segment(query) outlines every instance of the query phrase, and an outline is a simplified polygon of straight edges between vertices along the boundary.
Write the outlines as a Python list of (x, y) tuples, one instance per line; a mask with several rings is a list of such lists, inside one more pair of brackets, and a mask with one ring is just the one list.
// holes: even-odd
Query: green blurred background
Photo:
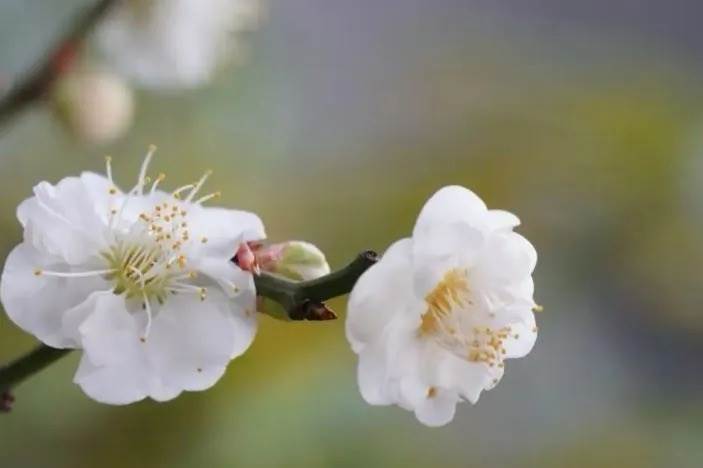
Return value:
[[(102, 406), (88, 399), (71, 381), (79, 356), (73, 355), (17, 388), (16, 410), (0, 417), (0, 467), (392, 466), (697, 467), (703, 463), (703, 332), (701, 272), (703, 261), (703, 120), (701, 4), (697, 1), (459, 0), (269, 0), (267, 21), (248, 37), (249, 61), (225, 72), (209, 88), (181, 93), (139, 93), (135, 123), (128, 134), (109, 146), (85, 146), (71, 139), (43, 108), (35, 107), (0, 133), (0, 259), (22, 238), (13, 210), (37, 182), (103, 168), (103, 154), (111, 153), (118, 181), (132, 181), (148, 144), (159, 145), (155, 167), (168, 173), (170, 184), (186, 183), (207, 167), (215, 170), (210, 188), (223, 190), (222, 204), (254, 211), (263, 217), (271, 240), (306, 239), (323, 248), (334, 268), (365, 248), (381, 250), (409, 231), (424, 200), (440, 186), (454, 183), (473, 188), (492, 207), (508, 209), (523, 218), (522, 233), (535, 244), (541, 258), (535, 274), (537, 302), (544, 304), (537, 347), (526, 359), (510, 362), (504, 380), (474, 407), (462, 403), (453, 423), (441, 429), (424, 428), (402, 409), (368, 407), (356, 391), (355, 358), (344, 338), (343, 323), (280, 323), (263, 316), (253, 348), (231, 364), (225, 377), (208, 392), (184, 395), (165, 405), (148, 401), (126, 407)], [(84, 0), (0, 0), (0, 83), (10, 81), (32, 64)], [(33, 348), (35, 341), (0, 315), (0, 363)], [(333, 303), (343, 315), (344, 301)]]

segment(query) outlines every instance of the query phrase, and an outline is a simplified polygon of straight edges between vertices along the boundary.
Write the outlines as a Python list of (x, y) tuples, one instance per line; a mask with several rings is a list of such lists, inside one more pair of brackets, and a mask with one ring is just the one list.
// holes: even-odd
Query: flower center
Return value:
[[(124, 294), (127, 299), (135, 298), (141, 302), (148, 319), (143, 340), (148, 336), (152, 318), (151, 300), (164, 304), (169, 294), (186, 293), (199, 295), (201, 300), (205, 300), (207, 292), (206, 288), (193, 283), (197, 272), (187, 269), (188, 260), (183, 251), (190, 240), (186, 207), (200, 204), (219, 195), (219, 191), (193, 200), (211, 172), (207, 172), (195, 183), (180, 187), (165, 197), (156, 192), (157, 185), (166, 177), (161, 173), (154, 181), (147, 195), (143, 192), (150, 180), (146, 175), (148, 165), (155, 149), (152, 145), (142, 165), (136, 186), (119, 198), (119, 207), (108, 206), (109, 229), (113, 240), (110, 246), (99, 255), (106, 261), (106, 269), (73, 272), (49, 271), (37, 267), (33, 274), (69, 278), (100, 276), (114, 283), (114, 294)], [(155, 200), (150, 211), (141, 212), (136, 222), (126, 222), (124, 215), (127, 206), (135, 200)], [(110, 184), (108, 191), (113, 203), (119, 192), (112, 180), (111, 160), (106, 159), (106, 174)], [(206, 243), (208, 239), (202, 236), (198, 242)], [(181, 194), (185, 192), (185, 198), (181, 201)]]
[(502, 367), (505, 354), (504, 341), (516, 337), (511, 334), (511, 326), (496, 328), (489, 325), (492, 314), (482, 311), (475, 303), (472, 297), (467, 270), (455, 268), (447, 271), (435, 287), (425, 298), (427, 308), (421, 318), (418, 335), (432, 339), (441, 346), (461, 358), (471, 362), (484, 363), (491, 367)]
[[(123, 237), (118, 240), (103, 256), (107, 260), (109, 268), (114, 271), (107, 277), (115, 282), (115, 294), (125, 293), (128, 298), (137, 297), (148, 299), (155, 298), (160, 304), (165, 301), (168, 293), (178, 292), (189, 286), (182, 281), (194, 278), (196, 273), (186, 271), (187, 261), (186, 256), (181, 253), (182, 246), (189, 241), (188, 224), (186, 220), (187, 214), (178, 201), (156, 204), (150, 213), (141, 213), (137, 224)], [(206, 297), (204, 288), (196, 288), (202, 298)]]

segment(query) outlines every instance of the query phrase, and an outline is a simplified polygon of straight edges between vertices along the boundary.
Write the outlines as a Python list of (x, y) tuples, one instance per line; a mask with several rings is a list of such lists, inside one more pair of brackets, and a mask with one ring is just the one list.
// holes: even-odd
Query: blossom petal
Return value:
[(143, 384), (146, 372), (140, 369), (140, 373), (135, 368), (127, 365), (117, 366), (97, 366), (93, 364), (87, 354), (83, 354), (78, 369), (74, 377), (74, 382), (79, 385), (84, 392), (93, 399), (102, 403), (118, 405), (122, 405), (141, 400), (146, 397), (147, 391)]
[(199, 245), (199, 255), (229, 258), (233, 257), (240, 243), (261, 240), (267, 238), (262, 221), (257, 215), (245, 211), (205, 207), (193, 205), (189, 211), (188, 220), (191, 227), (191, 235), (197, 239), (203, 239), (207, 241)]
[(426, 202), (419, 215), (413, 232), (413, 238), (424, 231), (444, 224), (465, 223), (469, 225), (475, 225), (477, 216), (483, 214), (487, 209), (485, 203), (475, 194), (471, 191), (461, 186), (447, 186), (438, 191)]
[(167, 301), (154, 321), (146, 346), (147, 352), (155, 370), (169, 386), (190, 390), (202, 390), (210, 387), (222, 376), (231, 358), (244, 352), (252, 342), (256, 329), (256, 323), (251, 310), (249, 317), (243, 310), (233, 310), (237, 307), (222, 294), (213, 292), (203, 302), (196, 296), (180, 295)]
[(429, 230), (425, 231), (424, 235), (418, 235), (413, 238), (413, 258), (414, 284), (417, 297), (424, 298), (441, 280), (447, 271), (456, 268), (466, 269), (471, 267), (480, 253), (484, 244), (484, 234), (478, 229), (463, 223), (455, 223), (446, 225), (441, 225)]
[[(107, 199), (111, 185), (108, 180), (95, 174), (87, 173), (80, 177), (66, 177), (55, 186), (43, 181), (34, 188), (35, 195), (21, 203), (17, 211), (18, 218), (25, 229), (25, 240), (32, 243), (36, 249), (62, 257), (67, 263), (75, 265), (86, 262), (90, 257), (94, 257), (105, 245), (106, 222), (111, 206)], [(95, 192), (102, 192), (97, 198)]]
[(386, 381), (387, 377), (386, 372), (385, 358), (383, 350), (377, 347), (374, 349), (368, 348), (359, 354), (359, 360), (357, 370), (358, 383), (360, 392), (365, 401), (372, 405), (385, 405), (392, 404), (393, 400), (389, 396), (386, 391)]
[(97, 366), (106, 366), (139, 362), (143, 354), (140, 338), (144, 335), (135, 317), (128, 309), (124, 296), (109, 292), (96, 294), (90, 299), (94, 300), (94, 311), (82, 323), (79, 327), (82, 345), (86, 354), (92, 363)]
[(523, 320), (511, 323), (511, 339), (505, 340), (503, 346), (506, 349), (505, 358), (520, 358), (525, 356), (530, 353), (537, 339), (537, 329), (533, 312), (523, 314)]
[(411, 239), (403, 239), (393, 244), (386, 252), (380, 261), (367, 270), (358, 280), (351, 293), (347, 309), (347, 319), (345, 325), (347, 338), (355, 352), (359, 353), (366, 345), (380, 336), (386, 324), (390, 322), (394, 316), (405, 309), (406, 298), (401, 294), (397, 295), (388, 294), (389, 291), (410, 291), (411, 270), (410, 265), (410, 259)]
[(252, 273), (243, 270), (233, 263), (227, 256), (223, 257), (209, 257), (196, 259), (193, 266), (199, 272), (209, 277), (220, 286), (223, 292), (228, 296), (233, 299), (244, 308), (255, 308), (256, 292)]
[(143, 346), (139, 339), (142, 331), (136, 319), (128, 310), (124, 297), (108, 293), (102, 293), (91, 296), (95, 310), (84, 320), (79, 329), (84, 350), (84, 354), (74, 380), (88, 396), (100, 402), (110, 404), (128, 404), (156, 394), (153, 389), (161, 390), (162, 386), (144, 355)]
[(430, 427), (438, 427), (446, 425), (453, 420), (456, 409), (456, 405), (460, 400), (454, 392), (438, 388), (434, 388), (432, 396), (428, 396), (419, 404), (415, 408), (415, 415), (420, 422)]
[(482, 391), (491, 384), (493, 378), (495, 378), (495, 368), (490, 368), (487, 364), (470, 362), (459, 358), (453, 354), (445, 351), (442, 356), (438, 361), (436, 365), (436, 375), (434, 379), (438, 387), (451, 389), (473, 404), (477, 402)]
[(516, 281), (521, 282), (532, 274), (537, 262), (537, 254), (532, 244), (519, 234), (512, 232), (507, 232), (491, 236), (476, 267), (476, 279), (488, 287), (497, 284), (504, 284)]
[(20, 327), (50, 346), (59, 348), (79, 346), (75, 339), (75, 332), (64, 329), (62, 321), (65, 314), (71, 309), (84, 302), (93, 291), (109, 289), (109, 284), (99, 276), (80, 278), (64, 278), (45, 275), (35, 276), (36, 268), (66, 270), (67, 266), (62, 264), (61, 259), (43, 254), (27, 243), (23, 243), (14, 248), (6, 260), (0, 284), (0, 298), (9, 317)]
[[(233, 310), (233, 303), (222, 294), (213, 291), (204, 302), (194, 295), (181, 295), (169, 298), (153, 320), (150, 333), (144, 341), (144, 321), (140, 314), (128, 310), (123, 297), (112, 294), (97, 294), (95, 310), (83, 323), (80, 328), (85, 354), (90, 365), (83, 363), (83, 369), (76, 377), (76, 381), (92, 398), (106, 403), (125, 404), (148, 396), (161, 401), (177, 396), (182, 390), (202, 390), (210, 387), (221, 377), (231, 358), (244, 352), (252, 342), (256, 327), (255, 319), (241, 311)], [(113, 394), (110, 383), (115, 379), (124, 381), (121, 385), (130, 387)]]
[(490, 229), (498, 231), (499, 230), (511, 230), (520, 225), (520, 220), (517, 216), (510, 212), (503, 210), (492, 209), (487, 211), (485, 215), (486, 222)]

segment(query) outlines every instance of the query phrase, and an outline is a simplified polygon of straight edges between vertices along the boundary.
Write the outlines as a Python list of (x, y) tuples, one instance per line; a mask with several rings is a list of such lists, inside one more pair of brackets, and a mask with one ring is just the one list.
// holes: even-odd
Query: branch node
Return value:
[(292, 320), (325, 321), (337, 319), (337, 314), (323, 303), (309, 300), (303, 301), (303, 303), (289, 311), (289, 315)]
[(0, 412), (4, 413), (8, 413), (12, 410), (12, 406), (15, 400), (14, 396), (9, 389), (0, 393)]

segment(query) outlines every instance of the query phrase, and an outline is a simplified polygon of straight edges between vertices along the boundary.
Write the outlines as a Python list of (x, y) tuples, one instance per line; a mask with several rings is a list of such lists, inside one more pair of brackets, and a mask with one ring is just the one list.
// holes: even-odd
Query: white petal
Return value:
[(406, 310), (408, 301), (414, 300), (410, 283), (411, 275), (410, 259), (411, 239), (402, 239), (394, 244), (388, 249), (379, 262), (367, 270), (356, 283), (351, 293), (347, 309), (347, 317), (345, 325), (347, 338), (355, 352), (360, 352), (364, 346), (379, 337), (385, 327), (393, 318), (397, 314)]
[(167, 387), (162, 384), (147, 365), (146, 360), (140, 360), (107, 366), (99, 367), (94, 365), (85, 353), (80, 362), (79, 367), (74, 378), (74, 382), (79, 385), (86, 394), (95, 400), (105, 404), (122, 405), (132, 403), (143, 399), (148, 396), (157, 401), (168, 401), (178, 396), (183, 390)]
[(506, 351), (505, 358), (520, 358), (526, 356), (532, 350), (537, 338), (536, 324), (534, 315), (531, 311), (523, 314), (524, 318), (523, 320), (511, 323), (511, 339), (505, 340), (503, 346)]
[(387, 393), (386, 386), (388, 385), (385, 362), (386, 360), (384, 351), (378, 346), (373, 348), (368, 348), (359, 354), (359, 360), (357, 370), (357, 378), (360, 392), (365, 401), (372, 405), (386, 405), (394, 403)]
[(433, 379), (438, 387), (449, 389), (454, 391), (469, 401), (474, 404), (478, 401), (480, 394), (486, 387), (490, 385), (495, 373), (492, 369), (485, 364), (469, 362), (460, 358), (449, 352), (445, 351), (441, 358), (437, 359), (436, 370), (436, 374)]
[[(181, 295), (169, 298), (153, 320), (150, 334), (143, 343), (140, 338), (145, 334), (143, 314), (128, 311), (123, 297), (109, 293), (95, 296), (95, 312), (83, 322), (80, 328), (86, 359), (75, 381), (95, 400), (115, 404), (124, 404), (147, 397), (162, 401), (175, 397), (183, 390), (202, 390), (210, 387), (221, 377), (231, 357), (240, 354), (250, 345), (254, 335), (256, 323), (253, 317), (234, 309), (233, 303), (223, 295), (213, 291), (204, 302), (192, 295)], [(124, 388), (114, 389), (115, 384)]]
[(253, 274), (249, 272), (244, 271), (231, 261), (229, 257), (225, 256), (216, 257), (196, 258), (192, 262), (192, 267), (201, 273), (208, 276), (219, 285), (224, 293), (228, 296), (235, 299), (238, 304), (245, 308), (255, 308), (256, 293), (254, 283)]
[(465, 223), (474, 226), (478, 216), (483, 214), (486, 210), (484, 202), (475, 194), (471, 191), (461, 186), (447, 186), (436, 192), (426, 203), (422, 209), (416, 223), (413, 235), (414, 237), (423, 230), (442, 224)]
[(79, 328), (82, 343), (85, 353), (93, 364), (97, 366), (107, 366), (134, 363), (142, 360), (143, 353), (141, 339), (143, 332), (134, 316), (127, 308), (124, 296), (109, 292), (94, 295), (94, 312), (82, 322)]
[(196, 244), (200, 252), (196, 255), (207, 256), (213, 256), (230, 258), (234, 256), (240, 243), (261, 240), (266, 238), (265, 230), (261, 219), (256, 215), (249, 212), (219, 208), (208, 208), (194, 205), (189, 209), (188, 220), (191, 237), (197, 240), (207, 239), (206, 243)]
[(6, 260), (0, 284), (0, 297), (7, 314), (16, 324), (42, 341), (52, 347), (77, 347), (75, 330), (71, 331), (63, 328), (62, 320), (67, 311), (84, 302), (93, 291), (110, 289), (108, 283), (100, 277), (70, 278), (51, 277), (47, 275), (35, 276), (36, 268), (65, 270), (69, 267), (60, 264), (58, 259), (41, 253), (26, 243), (22, 243), (12, 251)]
[(84, 392), (93, 399), (102, 403), (118, 405), (122, 405), (141, 400), (147, 396), (147, 390), (144, 383), (148, 370), (136, 368), (130, 365), (98, 367), (94, 365), (85, 353), (81, 359), (78, 369), (74, 377), (74, 382), (79, 385)]
[[(49, 254), (60, 256), (68, 263), (73, 265), (83, 263), (103, 249), (105, 245), (106, 221), (111, 206), (107, 200), (110, 185), (107, 180), (93, 174), (85, 174), (79, 178), (71, 177), (63, 179), (55, 187), (46, 182), (39, 183), (34, 190), (35, 196), (21, 203), (17, 211), (18, 218), (25, 229), (25, 240), (32, 243), (34, 247)], [(96, 198), (95, 194), (103, 184), (104, 193)]]
[(244, 242), (264, 239), (266, 235), (262, 221), (256, 214), (249, 212), (222, 208), (194, 206), (189, 215), (189, 219), (196, 235), (203, 235), (210, 239), (227, 238), (236, 238), (242, 236)]
[(416, 406), (415, 411), (415, 415), (420, 422), (431, 427), (438, 427), (448, 424), (454, 417), (457, 403), (460, 401), (457, 395), (453, 392), (439, 388), (434, 390), (433, 396), (426, 397), (423, 402)]
[(500, 285), (515, 281), (522, 282), (527, 277), (531, 275), (536, 265), (537, 259), (537, 254), (532, 244), (519, 234), (512, 232), (506, 232), (490, 236), (475, 269), (475, 278), (485, 286)]
[(437, 284), (450, 269), (457, 268), (469, 268), (474, 264), (484, 245), (484, 235), (480, 230), (464, 223), (453, 223), (451, 224), (441, 224), (417, 233), (413, 239), (413, 251), (414, 285), (417, 297), (424, 298)]
[(485, 215), (487, 224), (491, 230), (511, 230), (520, 225), (520, 219), (515, 215), (507, 211), (494, 209), (492, 210), (488, 210)]
[(204, 302), (194, 295), (180, 295), (167, 300), (154, 321), (146, 345), (146, 351), (155, 370), (168, 386), (188, 390), (202, 390), (210, 387), (221, 377), (232, 356), (241, 354), (252, 342), (256, 329), (256, 323), (250, 310), (250, 317), (222, 294), (212, 291)]
[(84, 320), (79, 329), (84, 350), (84, 354), (74, 380), (88, 396), (100, 402), (110, 404), (128, 404), (142, 399), (150, 395), (152, 387), (162, 387), (154, 375), (142, 348), (143, 344), (139, 340), (141, 330), (137, 321), (127, 309), (123, 296), (118, 296), (111, 293), (93, 294), (94, 312)]

